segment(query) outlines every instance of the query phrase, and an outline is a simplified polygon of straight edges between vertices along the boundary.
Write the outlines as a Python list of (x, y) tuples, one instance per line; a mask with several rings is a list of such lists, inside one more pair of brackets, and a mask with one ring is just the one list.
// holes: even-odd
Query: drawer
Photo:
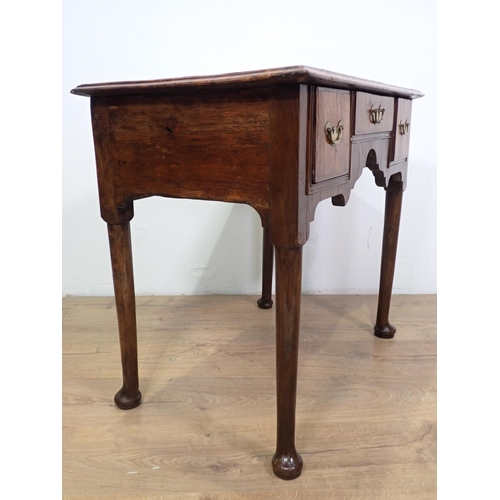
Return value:
[(313, 152), (312, 156), (313, 160), (313, 184), (348, 174), (349, 170), (350, 136), (351, 131), (350, 108), (350, 95), (349, 91), (321, 88), (314, 88), (315, 95), (313, 111), (313, 134), (312, 141)]
[(356, 92), (356, 99), (355, 124), (355, 134), (363, 134), (392, 131), (394, 112), (394, 98), (384, 96), (380, 96), (362, 92)]
[(409, 147), (410, 128), (411, 118), (411, 108), (412, 104), (411, 100), (403, 99), (398, 99), (397, 104), (397, 114), (395, 136), (394, 160), (404, 159), (408, 157)]

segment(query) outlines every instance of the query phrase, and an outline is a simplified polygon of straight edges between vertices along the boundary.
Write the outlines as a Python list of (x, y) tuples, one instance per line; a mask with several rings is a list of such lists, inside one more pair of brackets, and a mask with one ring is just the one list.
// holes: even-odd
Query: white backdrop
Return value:
[[(86, 2), (65, 1), (63, 12), (63, 295), (108, 295), (113, 293), (106, 224), (100, 219), (88, 98), (70, 95), (71, 88), (83, 83), (205, 75), (301, 64), (420, 90), (426, 95), (413, 103), (408, 186), (404, 196), (394, 293), (436, 293), (436, 9), (434, 0), (363, 0), (344, 2), (255, 0), (251, 2), (222, 1), (90, 0)], [(152, 198), (135, 202), (135, 216), (131, 223), (136, 287), (137, 294), (159, 294), (258, 293), (260, 289), (261, 229), (258, 215), (249, 206), (199, 201)], [(328, 199), (319, 204), (304, 251), (303, 289), (305, 293), (376, 293), (378, 289), (385, 191), (375, 186), (372, 173), (365, 169), (346, 207), (333, 207)]]

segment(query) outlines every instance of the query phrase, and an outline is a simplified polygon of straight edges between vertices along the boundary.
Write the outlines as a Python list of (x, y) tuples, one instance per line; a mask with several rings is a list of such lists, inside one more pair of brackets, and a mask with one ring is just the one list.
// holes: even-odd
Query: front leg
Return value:
[(393, 338), (397, 329), (389, 323), (389, 313), (393, 282), (398, 238), (402, 203), (403, 187), (403, 183), (399, 180), (393, 180), (394, 176), (386, 189), (386, 195), (385, 216), (382, 253), (380, 283), (376, 324), (374, 328), (374, 332), (375, 336), (386, 339)]
[(277, 443), (276, 452), (272, 460), (273, 472), (282, 479), (293, 479), (300, 476), (303, 464), (301, 456), (297, 452), (295, 446), (295, 418), (299, 339), (301, 292), (302, 258), (302, 247), (292, 248), (276, 247), (276, 351), (277, 373)]
[(136, 321), (135, 300), (130, 231), (130, 223), (126, 222), (121, 224), (108, 224), (108, 231), (112, 265), (116, 307), (118, 320), (123, 378), (123, 385), (114, 398), (115, 404), (121, 409), (131, 409), (137, 407), (141, 400), (141, 394), (139, 390)]

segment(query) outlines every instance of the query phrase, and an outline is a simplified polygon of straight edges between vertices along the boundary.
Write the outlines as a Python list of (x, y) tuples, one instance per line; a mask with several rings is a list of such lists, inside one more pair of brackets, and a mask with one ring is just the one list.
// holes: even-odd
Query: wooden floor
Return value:
[(113, 396), (122, 384), (116, 317), (113, 298), (63, 298), (63, 499), (149, 500), (298, 499), (436, 499), (436, 296), (393, 296), (391, 322), (399, 329), (394, 340), (381, 340), (372, 335), (376, 306), (376, 296), (304, 296), (302, 306), (297, 413), (297, 448), (304, 461), (302, 477), (285, 483), (272, 474), (270, 461), (274, 452), (276, 428), (274, 310), (258, 310), (253, 296), (138, 297), (139, 365), (143, 404), (134, 410), (122, 411), (113, 406)]

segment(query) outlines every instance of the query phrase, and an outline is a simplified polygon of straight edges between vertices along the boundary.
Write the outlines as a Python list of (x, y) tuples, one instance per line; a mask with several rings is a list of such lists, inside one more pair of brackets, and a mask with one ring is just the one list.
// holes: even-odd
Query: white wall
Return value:
[[(106, 226), (99, 214), (94, 155), (90, 121), (89, 99), (68, 94), (71, 88), (83, 83), (176, 77), (250, 70), (301, 64), (420, 90), (426, 95), (413, 103), (409, 180), (404, 196), (394, 293), (436, 293), (436, 8), (434, 0), (363, 0), (343, 2), (276, 0), (245, 2), (230, 1), (90, 0), (86, 2), (65, 1), (63, 7), (63, 295), (104, 295), (113, 294)], [(260, 286), (261, 231), (258, 215), (249, 206), (199, 201), (153, 198), (136, 201), (132, 229), (136, 290), (138, 294), (258, 293)], [(345, 208), (333, 207), (328, 199), (319, 204), (304, 251), (303, 289), (305, 293), (376, 293), (378, 286), (385, 191), (375, 186), (372, 174), (366, 168)]]

